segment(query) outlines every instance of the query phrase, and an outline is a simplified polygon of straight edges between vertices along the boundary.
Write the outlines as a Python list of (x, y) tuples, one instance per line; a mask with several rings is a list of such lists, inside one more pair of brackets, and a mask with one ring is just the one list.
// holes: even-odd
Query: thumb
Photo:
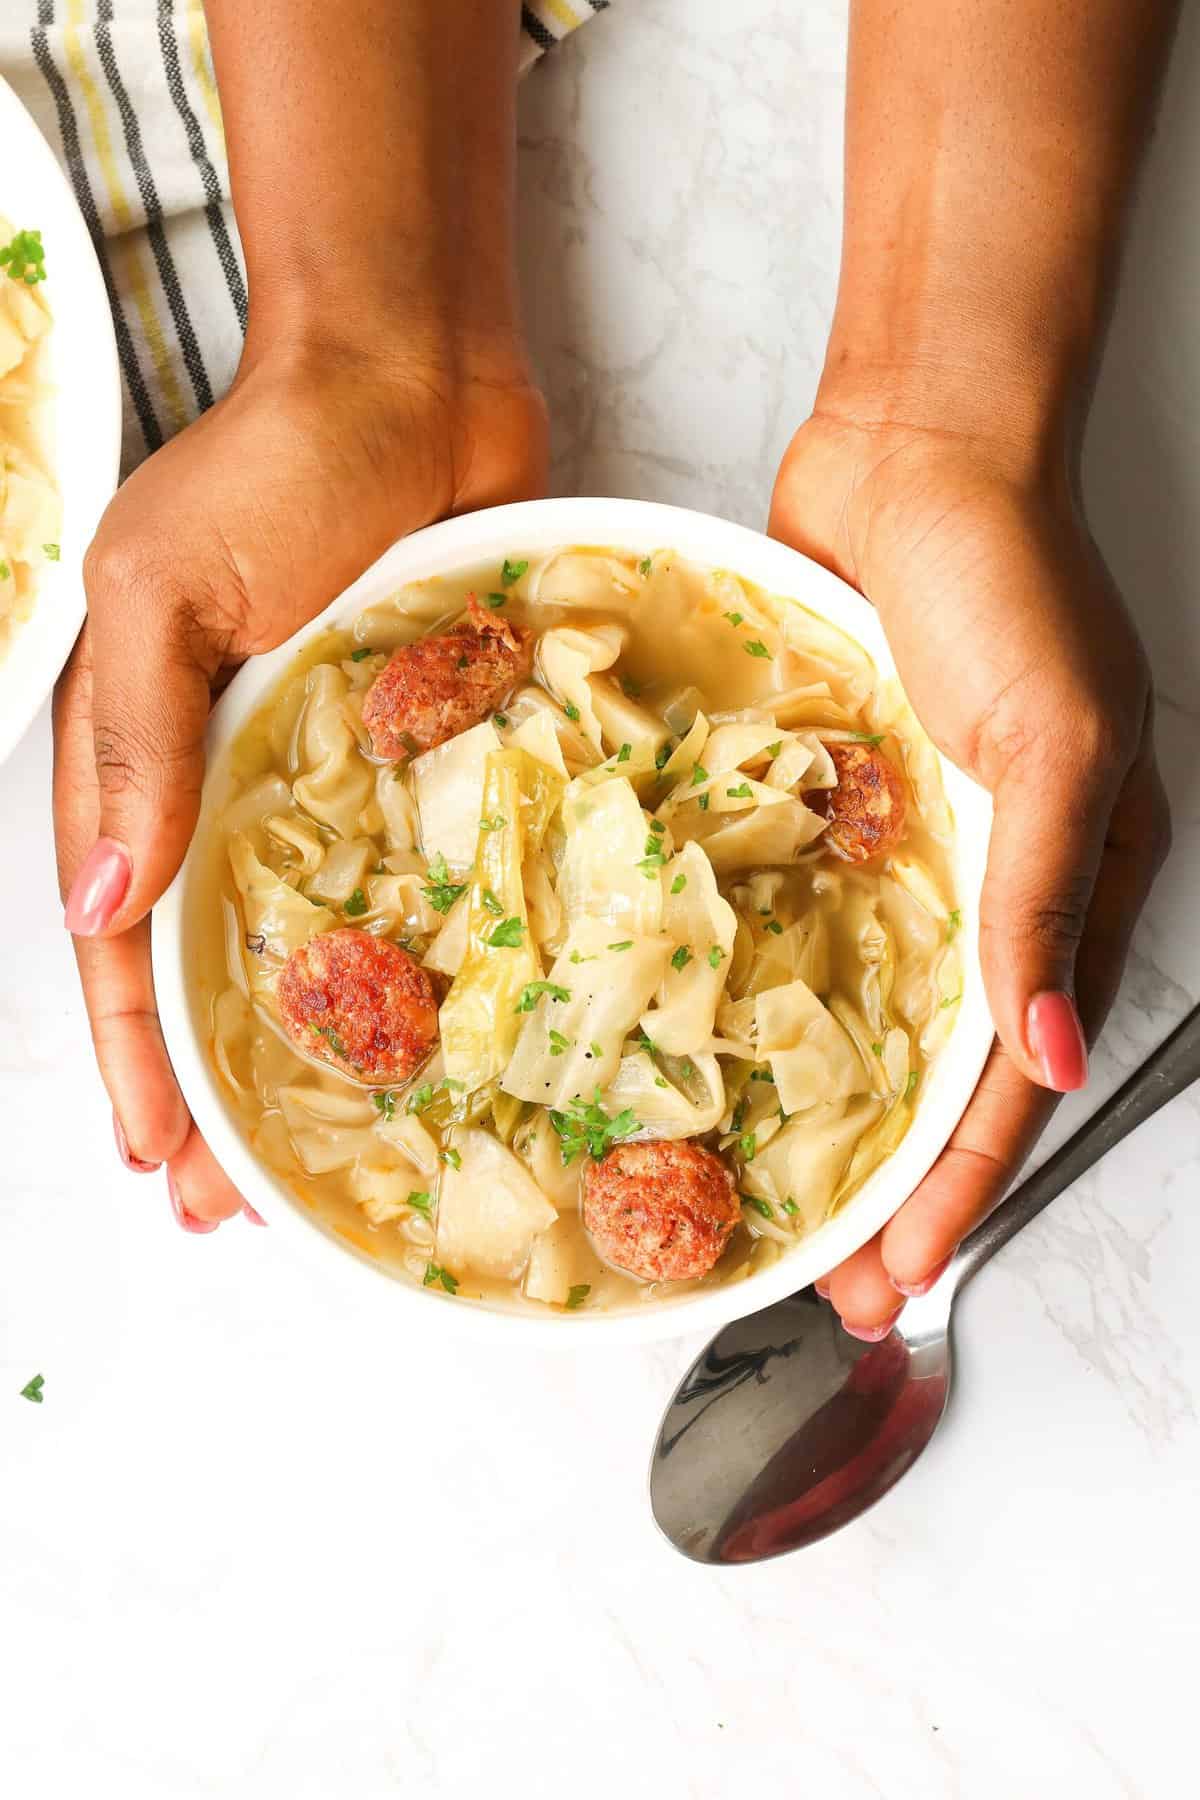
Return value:
[(89, 619), (93, 648), (92, 722), (99, 801), (98, 834), (74, 878), (66, 903), (65, 925), (75, 936), (90, 937), (127, 929), (148, 912), (176, 874), (195, 826), (204, 771), (204, 734), (210, 699), (209, 678), (190, 649), (181, 614), (158, 598), (141, 606), (129, 592), (117, 596), (103, 591), (89, 596)]
[(1118, 784), (1093, 763), (1056, 748), (1044, 755), (1027, 753), (1010, 764), (995, 791), (995, 812), (980, 914), (980, 950), (987, 992), (1000, 1041), (1024, 1075), (1044, 1088), (1064, 1092), (1083, 1087), (1087, 1078), (1087, 1048), (1074, 997), (1076, 956), (1084, 932)]

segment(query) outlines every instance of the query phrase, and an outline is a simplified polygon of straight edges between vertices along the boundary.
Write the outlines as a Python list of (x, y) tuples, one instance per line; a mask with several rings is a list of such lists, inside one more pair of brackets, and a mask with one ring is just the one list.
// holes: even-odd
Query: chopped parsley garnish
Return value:
[(946, 943), (951, 942), (961, 927), (961, 913), (959, 909), (954, 909), (948, 915), (946, 935)]
[(882, 1058), (883, 1052), (883, 1044), (879, 1042), (873, 1042), (871, 1046), (872, 1053), (878, 1058)]
[(665, 1078), (656, 1075), (654, 1084), (657, 1088), (666, 1089), (669, 1085)]
[(462, 1161), (460, 1153), (455, 1148), (447, 1148), (440, 1153), (442, 1161), (457, 1171), (461, 1169)]
[(465, 1083), (460, 1080), (448, 1077), (444, 1077), (438, 1085), (441, 1088), (451, 1092), (460, 1092), (465, 1091)]
[(56, 542), (51, 543), (47, 543), (42, 546), (44, 553), (48, 561), (57, 562), (60, 560), (60, 545)]
[(580, 712), (577, 706), (570, 702), (565, 702), (563, 709), (567, 718), (574, 723), (578, 723), (580, 719)]
[(766, 754), (773, 760), (778, 758), (782, 750), (782, 739), (772, 744), (767, 746)]
[(772, 660), (771, 652), (761, 640), (756, 639), (747, 641), (743, 645), (743, 649), (752, 657)]
[(0, 251), (0, 268), (6, 269), (9, 277), (31, 287), (46, 279), (41, 230), (22, 230), (16, 232), (11, 240)]
[(365, 914), (369, 909), (368, 903), (361, 887), (356, 887), (345, 903), (343, 911), (347, 916), (356, 917)]
[(691, 778), (690, 785), (694, 787), (699, 785), (708, 779), (708, 773), (706, 769), (697, 762), (693, 767)]
[(853, 733), (849, 741), (866, 744), (871, 747), (876, 747), (883, 742), (884, 734)]
[(768, 919), (765, 924), (765, 930), (775, 935), (781, 935), (783, 931), (783, 927), (779, 921), (775, 919)]
[(513, 585), (527, 572), (529, 564), (527, 559), (512, 561), (506, 558), (502, 564), (500, 580), (503, 587), (507, 588)]
[(730, 611), (723, 614), (723, 617), (735, 627), (740, 626), (744, 621), (744, 615), (736, 611)]
[(434, 1089), (431, 1083), (424, 1083), (409, 1094), (406, 1104), (406, 1112), (410, 1114), (420, 1114), (432, 1104), (434, 1096)]
[(692, 953), (687, 946), (681, 945), (675, 951), (670, 959), (672, 968), (678, 971), (682, 971), (692, 959)]
[(725, 953), (718, 945), (713, 945), (708, 952), (707, 958), (710, 968), (717, 969), (725, 956)]
[(763, 1217), (768, 1219), (773, 1217), (773, 1210), (768, 1202), (762, 1197), (741, 1192), (740, 1197), (743, 1203), (751, 1207)]
[(501, 713), (494, 714), (494, 722), (497, 727), (502, 730), (507, 730), (509, 723), (508, 717)]
[(603, 1054), (602, 1048), (598, 1042), (594, 1041), (589, 1046), (589, 1053), (593, 1058), (598, 1059), (602, 1058)]
[(498, 814), (488, 817), (481, 817), (479, 824), (479, 829), (484, 832), (492, 832), (504, 828), (508, 820), (502, 815)]
[(494, 916), (502, 916), (505, 910), (502, 903), (490, 888), (484, 888), (480, 894), (481, 903), (486, 910)]
[(906, 1082), (905, 1093), (905, 1098), (910, 1097), (917, 1085), (919, 1080), (919, 1075), (917, 1071), (911, 1071)]
[(783, 1203), (783, 1209), (786, 1214), (793, 1217), (799, 1215), (800, 1209), (793, 1197), (790, 1194)]
[(749, 1078), (751, 1081), (766, 1082), (774, 1084), (774, 1076), (770, 1069), (761, 1068), (757, 1068), (751, 1071)]
[(468, 669), (470, 665), (469, 658), (464, 655), (457, 660), (456, 667), (458, 671), (464, 671)]
[(498, 610), (507, 604), (507, 595), (503, 593), (493, 592), (485, 595), (485, 602), (489, 609), (494, 610)]
[(422, 887), (421, 892), (434, 910), (441, 914), (446, 914), (465, 891), (466, 884), (453, 883), (443, 854), (438, 852), (428, 867), (429, 884)]
[(566, 1036), (554, 1029), (550, 1029), (548, 1034), (551, 1056), (561, 1056), (571, 1045), (571, 1041)]
[(657, 836), (665, 834), (666, 828), (665, 824), (661, 821), (657, 819), (651, 819), (649, 826), (649, 831)]
[(746, 1162), (754, 1161), (756, 1153), (756, 1135), (753, 1131), (742, 1135), (739, 1141), (739, 1148)]
[(568, 1002), (571, 997), (570, 990), (545, 980), (539, 980), (525, 984), (515, 1009), (516, 1013), (530, 1013), (535, 1009), (538, 999), (543, 995), (548, 995), (553, 1002)]
[(427, 1263), (422, 1285), (428, 1287), (440, 1284), (447, 1293), (455, 1294), (459, 1285), (458, 1280), (445, 1268), (431, 1261)]
[(680, 873), (673, 880), (670, 891), (673, 896), (683, 891), (687, 884), (686, 874)]
[(939, 1010), (946, 1010), (958, 1003), (962, 997), (961, 991), (959, 993), (943, 998), (940, 1004)]
[(591, 1283), (573, 1284), (569, 1289), (565, 1305), (567, 1309), (572, 1310), (578, 1309), (590, 1295), (591, 1289)]
[(570, 954), (569, 961), (576, 966), (594, 960), (598, 960), (598, 954), (593, 954), (585, 955), (574, 949)]
[(44, 1378), (40, 1373), (32, 1377), (20, 1391), (20, 1396), (35, 1403), (43, 1403)]
[(7, 561), (0, 560), (0, 581), (6, 581), (10, 579), (11, 575), (11, 568)]
[(396, 1098), (392, 1090), (372, 1093), (371, 1100), (383, 1120), (390, 1122), (394, 1119)]
[(687, 1080), (693, 1078), (696, 1072), (693, 1064), (689, 1059), (685, 1059), (680, 1065), (680, 1073), (683, 1079)]
[(616, 758), (617, 764), (622, 764), (626, 763), (630, 760), (632, 753), (632, 745), (626, 742), (621, 744)]
[(423, 1191), (411, 1191), (407, 1197), (407, 1205), (412, 1209), (428, 1217), (432, 1208), (432, 1197), (430, 1193)]
[(641, 1031), (635, 1040), (646, 1053), (652, 1057), (656, 1056), (658, 1052), (658, 1047), (645, 1031)]
[(656, 753), (655, 760), (655, 766), (657, 770), (661, 771), (669, 760), (673, 752), (672, 741), (666, 740)]
[(706, 791), (698, 797), (698, 803), (700, 810), (705, 811), (709, 810), (710, 800), (710, 793)]
[(523, 945), (524, 922), (516, 916), (503, 920), (486, 939), (486, 943), (489, 947), (502, 948), (508, 947), (519, 948)]
[(752, 798), (752, 790), (748, 782), (744, 782), (734, 787), (726, 788), (727, 797), (734, 798)]
[(641, 559), (638, 565), (639, 572), (644, 578), (650, 574), (652, 566), (652, 558), (648, 556)]
[(586, 1151), (595, 1160), (600, 1160), (612, 1145), (633, 1135), (641, 1127), (631, 1108), (626, 1108), (611, 1118), (599, 1103), (601, 1090), (596, 1087), (593, 1101), (586, 1103), (577, 1095), (564, 1111), (552, 1110), (548, 1114), (552, 1126), (559, 1138), (563, 1165), (568, 1166)]
[(610, 951), (618, 952), (627, 950), (633, 947), (633, 940), (624, 940), (611, 943), (605, 947)]
[(641, 685), (627, 674), (622, 674), (619, 679), (620, 686), (627, 697), (634, 699), (638, 698), (641, 692)]
[(373, 650), (369, 647), (363, 646), (351, 652), (350, 660), (357, 663), (362, 661), (374, 654)]
[(748, 1107), (748, 1100), (740, 1099), (735, 1106), (731, 1118), (731, 1129), (734, 1134), (740, 1133), (741, 1129)]

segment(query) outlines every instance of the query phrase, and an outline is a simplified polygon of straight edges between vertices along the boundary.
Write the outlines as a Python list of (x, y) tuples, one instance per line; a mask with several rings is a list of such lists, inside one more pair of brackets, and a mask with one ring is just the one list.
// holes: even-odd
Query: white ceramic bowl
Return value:
[[(154, 968), (162, 1025), (180, 1083), (206, 1140), (238, 1188), (285, 1239), (320, 1263), (328, 1279), (346, 1282), (361, 1304), (389, 1306), (399, 1322), (422, 1323), (427, 1330), (476, 1330), (493, 1337), (540, 1337), (564, 1345), (604, 1339), (644, 1340), (708, 1328), (763, 1307), (819, 1277), (878, 1232), (933, 1163), (965, 1108), (993, 1038), (976, 951), (975, 920), (990, 827), (991, 800), (952, 765), (943, 763), (945, 785), (957, 822), (955, 870), (963, 917), (963, 993), (952, 1035), (931, 1068), (913, 1123), (898, 1149), (834, 1218), (760, 1275), (664, 1305), (611, 1313), (582, 1311), (573, 1318), (441, 1301), (384, 1270), (323, 1227), (255, 1157), (241, 1134), (203, 1047), (204, 1024), (190, 1006), (185, 920), (196, 855), (192, 854), (154, 914)], [(543, 552), (564, 544), (610, 545), (645, 554), (668, 546), (701, 565), (727, 567), (777, 595), (793, 597), (854, 635), (886, 675), (895, 667), (873, 608), (831, 573), (775, 541), (717, 518), (668, 506), (618, 499), (558, 499), (493, 509), (437, 524), (396, 544), (348, 590), (285, 646), (246, 665), (214, 709), (208, 743), (210, 764), (202, 823), (222, 804), (228, 778), (221, 765), (231, 742), (306, 641), (333, 624), (349, 625), (358, 613), (404, 584), (516, 552)]]
[(59, 561), (43, 567), (33, 616), (18, 629), (0, 665), (0, 763), (12, 752), (49, 692), (77, 637), (85, 610), (81, 562), (101, 514), (117, 485), (121, 436), (121, 396), (114, 332), (102, 276), (83, 220), (67, 182), (41, 132), (6, 83), (0, 80), (0, 209), (18, 229), (40, 228), (46, 255), (46, 295), (54, 315), (47, 358), (51, 385), (49, 455), (63, 508)]

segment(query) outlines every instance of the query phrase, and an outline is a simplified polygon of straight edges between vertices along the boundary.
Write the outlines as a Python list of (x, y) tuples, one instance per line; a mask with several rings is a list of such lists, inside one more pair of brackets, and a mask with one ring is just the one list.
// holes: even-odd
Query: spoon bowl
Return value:
[(1200, 1007), (1094, 1115), (966, 1239), (934, 1290), (908, 1303), (885, 1338), (872, 1345), (851, 1337), (811, 1287), (724, 1327), (686, 1373), (667, 1409), (655, 1447), (649, 1481), (654, 1519), (675, 1547), (694, 1561), (716, 1564), (752, 1563), (812, 1544), (851, 1521), (884, 1496), (908, 1471), (930, 1442), (946, 1409), (952, 1378), (951, 1312), (958, 1293), (991, 1256), (1128, 1133), (1200, 1076)]

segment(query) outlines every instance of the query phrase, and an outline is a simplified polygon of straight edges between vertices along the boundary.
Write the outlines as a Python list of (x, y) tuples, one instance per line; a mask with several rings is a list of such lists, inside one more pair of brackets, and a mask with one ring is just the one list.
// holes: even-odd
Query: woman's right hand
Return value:
[(209, 1230), (243, 1204), (198, 1135), (171, 1068), (156, 1014), (150, 955), (150, 909), (176, 874), (195, 825), (204, 770), (204, 732), (213, 694), (244, 657), (275, 647), (316, 614), (396, 538), (448, 514), (538, 495), (544, 487), (546, 416), (519, 347), (505, 340), (463, 358), (318, 346), (246, 357), (230, 394), (135, 472), (108, 506), (87, 560), (88, 621), (56, 691), (54, 803), (59, 870), (99, 1067), (112, 1103), (118, 1148), (128, 1167), (150, 1171), (166, 1163), (173, 1207), (186, 1229)]

